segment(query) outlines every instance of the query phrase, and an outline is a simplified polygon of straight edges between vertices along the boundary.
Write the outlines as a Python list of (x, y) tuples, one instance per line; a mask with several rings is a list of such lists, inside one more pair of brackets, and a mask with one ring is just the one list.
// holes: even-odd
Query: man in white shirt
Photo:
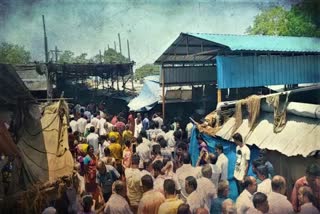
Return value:
[(83, 135), (85, 131), (85, 128), (87, 124), (87, 119), (85, 119), (83, 113), (80, 118), (77, 120), (78, 130), (81, 135)]
[(71, 127), (72, 131), (73, 134), (74, 132), (78, 131), (78, 126), (77, 122), (74, 118), (74, 116), (70, 116), (71, 122), (70, 120), (69, 126)]
[(193, 123), (191, 122), (189, 122), (186, 126), (185, 132), (186, 130), (188, 139), (190, 139), (191, 135), (191, 132), (193, 127)]
[(249, 149), (243, 142), (242, 136), (238, 133), (235, 133), (232, 137), (237, 146), (236, 149), (236, 162), (234, 172), (234, 176), (236, 180), (238, 191), (239, 195), (241, 193), (243, 189), (243, 184), (242, 186), (245, 177), (246, 177), (248, 171), (250, 156), (250, 151)]
[(158, 129), (160, 127), (161, 128), (163, 124), (163, 120), (158, 114), (154, 114), (152, 119), (153, 121), (158, 123)]
[(183, 164), (181, 167), (176, 170), (176, 174), (181, 187), (181, 199), (185, 201), (188, 195), (185, 188), (185, 181), (186, 177), (191, 176), (197, 178), (201, 177), (200, 174), (199, 170), (191, 165), (191, 159), (189, 153), (185, 152), (183, 152), (181, 159), (182, 157)]
[(269, 205), (268, 199), (266, 194), (260, 192), (256, 192), (258, 193), (255, 193), (252, 200), (254, 205), (254, 208), (257, 210), (251, 209), (248, 212), (248, 214), (255, 213), (273, 213), (275, 212), (271, 212)]
[(258, 166), (256, 170), (258, 178), (261, 180), (261, 183), (258, 185), (257, 192), (261, 192), (267, 195), (271, 192), (272, 192), (271, 181), (272, 180), (268, 177), (269, 175), (267, 167), (264, 165)]
[(88, 144), (93, 146), (94, 150), (95, 153), (98, 154), (99, 154), (99, 137), (95, 132), (95, 128), (92, 126), (91, 125), (89, 132), (90, 130), (90, 134), (87, 136), (86, 140), (87, 138), (87, 142)]
[(242, 214), (246, 213), (249, 209), (250, 208), (254, 208), (252, 200), (253, 195), (257, 190), (257, 183), (255, 178), (251, 176), (247, 176), (249, 177), (245, 177), (243, 184), (243, 185), (245, 189), (243, 191), (239, 196), (236, 201), (237, 214)]
[(223, 153), (224, 151), (223, 146), (219, 143), (215, 145), (215, 150), (218, 156), (218, 158), (216, 164), (220, 169), (221, 173), (220, 181), (221, 180), (228, 180), (228, 159), (224, 153)]
[(151, 158), (151, 151), (149, 146), (150, 146), (148, 142), (147, 141), (143, 141), (142, 136), (139, 136), (137, 139), (138, 146), (136, 148), (136, 154), (138, 154), (140, 158), (139, 168), (141, 169), (144, 168), (144, 163), (148, 162)]
[(210, 180), (212, 176), (212, 169), (210, 165), (209, 164), (205, 164), (207, 165), (202, 166), (201, 173), (202, 171), (202, 177), (197, 179), (198, 187), (199, 190), (204, 197), (206, 205), (209, 208), (211, 208), (211, 201), (215, 198), (217, 197), (217, 189), (214, 183)]
[(212, 177), (210, 178), (214, 185), (217, 187), (220, 180), (221, 175), (221, 171), (220, 167), (216, 164), (217, 162), (217, 157), (213, 154), (209, 154), (210, 161), (210, 165), (212, 169)]
[(99, 132), (98, 132), (100, 136), (108, 134), (107, 133), (105, 127), (106, 120), (104, 114), (100, 119), (98, 123), (98, 126)]
[(209, 209), (207, 206), (205, 199), (206, 198), (203, 194), (203, 192), (199, 190), (198, 185), (196, 178), (192, 176), (188, 176), (185, 180), (185, 189), (188, 195), (186, 202), (189, 204), (191, 213), (195, 213), (196, 209), (199, 208), (206, 208), (208, 211)]
[(292, 205), (289, 201), (285, 195), (286, 191), (286, 181), (284, 177), (277, 175), (272, 178), (272, 184), (271, 182), (272, 188), (272, 192), (268, 194), (268, 199), (270, 207), (275, 213), (294, 213)]
[(90, 122), (95, 128), (96, 132), (98, 131), (98, 127), (99, 119), (97, 117), (97, 113), (95, 113), (94, 112), (93, 117)]

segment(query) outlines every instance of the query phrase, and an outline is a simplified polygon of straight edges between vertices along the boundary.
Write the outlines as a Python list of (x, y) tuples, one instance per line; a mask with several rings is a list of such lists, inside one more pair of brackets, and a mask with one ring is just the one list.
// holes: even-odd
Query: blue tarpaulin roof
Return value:
[(139, 95), (135, 98), (131, 100), (128, 106), (132, 111), (148, 111), (154, 107), (159, 101), (160, 99), (160, 90), (161, 90), (159, 82), (159, 75), (155, 75), (153, 76), (149, 76), (144, 79), (144, 84)]
[(192, 36), (212, 42), (225, 46), (229, 47), (233, 51), (247, 50), (250, 51), (264, 51), (297, 52), (316, 52), (320, 53), (320, 38), (310, 37), (302, 37), (280, 36), (252, 35), (231, 35), (219, 34), (197, 33), (186, 33), (186, 35)]

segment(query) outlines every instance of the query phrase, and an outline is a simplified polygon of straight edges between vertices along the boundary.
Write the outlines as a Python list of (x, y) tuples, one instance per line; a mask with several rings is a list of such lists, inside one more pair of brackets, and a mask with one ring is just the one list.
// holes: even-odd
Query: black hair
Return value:
[(310, 165), (306, 168), (306, 174), (310, 176), (320, 176), (320, 166), (317, 164), (314, 163)]
[(148, 175), (144, 175), (141, 179), (142, 186), (149, 190), (153, 188), (153, 180), (151, 176), (147, 174)]
[(266, 200), (267, 202), (267, 195), (261, 192), (256, 192), (258, 193), (255, 193), (252, 200), (255, 208), (257, 208), (258, 205), (264, 203)]
[(179, 205), (177, 212), (177, 214), (191, 214), (190, 208), (189, 204), (183, 203)]
[(189, 183), (187, 184), (193, 188), (193, 190), (195, 190), (197, 189), (197, 182), (196, 178), (192, 176), (188, 176), (186, 179), (186, 181)]
[(183, 164), (190, 164), (191, 162), (191, 158), (189, 153), (185, 152), (182, 154), (182, 160)]
[(91, 132), (89, 133), (94, 133), (95, 131), (95, 127), (93, 126), (91, 126), (89, 130)]
[(131, 146), (131, 142), (128, 140), (125, 141), (125, 146), (130, 147)]
[(141, 130), (139, 136), (146, 138), (147, 138), (147, 132), (145, 130)]
[(135, 165), (139, 165), (140, 159), (140, 157), (139, 156), (135, 154), (135, 155), (132, 156), (132, 164)]
[(253, 184), (252, 179), (250, 176), (246, 176), (248, 177), (245, 177), (243, 184), (243, 187), (246, 188), (250, 185), (252, 185)]
[(140, 144), (143, 142), (142, 136), (140, 134), (137, 138), (137, 143)]
[(264, 165), (259, 166), (257, 168), (257, 172), (261, 175), (262, 175), (266, 178), (268, 178), (268, 168)]
[(235, 133), (232, 137), (233, 139), (242, 143), (243, 143), (243, 140), (241, 134), (237, 133)]
[(224, 150), (222, 144), (218, 143), (215, 145), (216, 150), (217, 149), (219, 149), (223, 154)]
[(165, 192), (166, 192), (171, 195), (174, 195), (175, 193), (175, 187), (176, 189), (175, 185), (175, 182), (171, 179), (166, 179), (164, 182), (163, 187)]
[(157, 171), (158, 172), (162, 170), (163, 166), (163, 164), (161, 160), (158, 160), (153, 163), (153, 167), (154, 171)]

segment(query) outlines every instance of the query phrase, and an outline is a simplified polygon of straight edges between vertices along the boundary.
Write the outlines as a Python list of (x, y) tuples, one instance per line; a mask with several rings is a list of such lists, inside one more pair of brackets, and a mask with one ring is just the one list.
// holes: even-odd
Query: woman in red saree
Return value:
[(84, 167), (85, 175), (84, 173), (85, 182), (85, 186), (86, 192), (91, 193), (93, 197), (97, 202), (101, 200), (99, 200), (100, 193), (99, 195), (99, 190), (98, 186), (96, 182), (96, 177), (97, 167), (96, 169), (97, 162), (97, 158), (94, 153), (94, 149), (93, 146), (89, 145), (88, 148), (88, 152), (84, 159), (83, 158)]

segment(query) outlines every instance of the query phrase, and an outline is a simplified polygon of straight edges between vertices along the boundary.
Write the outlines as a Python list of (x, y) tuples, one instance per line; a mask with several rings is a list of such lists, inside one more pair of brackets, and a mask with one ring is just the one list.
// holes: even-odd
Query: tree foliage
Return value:
[(251, 26), (247, 29), (247, 33), (252, 34), (270, 35), (289, 36), (306, 36), (315, 37), (320, 36), (320, 1), (316, 0), (307, 0), (303, 1), (299, 4), (292, 6), (290, 10), (286, 10), (281, 7), (277, 7), (271, 8), (267, 10), (256, 16), (252, 28)]
[(136, 68), (135, 75), (135, 79), (142, 79), (147, 76), (152, 75), (159, 75), (160, 73), (160, 67), (156, 65), (150, 64), (146, 64), (141, 67), (137, 69)]
[(0, 63), (17, 64), (25, 64), (29, 62), (30, 62), (31, 56), (29, 51), (26, 51), (24, 47), (22, 46), (17, 45), (4, 42), (3, 41), (0, 45)]
[(108, 64), (125, 63), (130, 61), (126, 58), (126, 57), (112, 49), (107, 49), (100, 57), (100, 53), (96, 55), (91, 58), (87, 58), (87, 53), (83, 53), (77, 56), (71, 51), (67, 50), (62, 53), (59, 57), (59, 63), (103, 63)]

